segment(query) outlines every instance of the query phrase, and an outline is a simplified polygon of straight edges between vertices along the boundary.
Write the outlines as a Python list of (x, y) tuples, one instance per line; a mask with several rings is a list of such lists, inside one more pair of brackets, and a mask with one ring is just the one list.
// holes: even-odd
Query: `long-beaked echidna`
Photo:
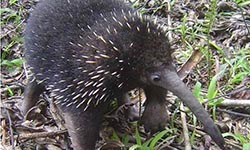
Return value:
[[(167, 90), (171, 91), (185, 103), (203, 124), (206, 131), (219, 146), (223, 149), (224, 140), (219, 131), (207, 113), (184, 84), (178, 77), (172, 62), (170, 45), (165, 31), (147, 16), (143, 16), (137, 13), (123, 2), (118, 0), (44, 0), (39, 3), (29, 19), (24, 32), (25, 44), (25, 56), (27, 63), (39, 84), (32, 82), (27, 87), (24, 106), (24, 112), (34, 104), (34, 98), (37, 99), (39, 94), (45, 88), (51, 91), (55, 98), (58, 106), (63, 113), (69, 133), (72, 139), (73, 148), (79, 150), (81, 149), (85, 150), (94, 149), (95, 143), (97, 139), (104, 110), (105, 111), (110, 100), (114, 98), (119, 99), (130, 90), (139, 87), (145, 89), (146, 96), (150, 100), (146, 106), (144, 113), (157, 112), (154, 106), (161, 105), (165, 98)], [(158, 121), (148, 126), (149, 129), (153, 128), (162, 122)]]

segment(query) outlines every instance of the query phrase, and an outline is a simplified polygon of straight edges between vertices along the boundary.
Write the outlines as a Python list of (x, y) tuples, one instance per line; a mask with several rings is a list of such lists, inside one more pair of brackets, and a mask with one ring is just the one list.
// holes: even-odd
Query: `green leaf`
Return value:
[(134, 145), (130, 147), (129, 150), (134, 150), (141, 149), (141, 146), (139, 145)]
[(246, 143), (244, 144), (243, 145), (243, 150), (250, 150), (250, 143)]
[(214, 42), (210, 40), (209, 39), (209, 44), (211, 44), (219, 53), (220, 51), (220, 54), (224, 57), (226, 57), (225, 53), (221, 47)]
[(129, 136), (126, 134), (122, 136), (122, 142), (123, 144), (127, 144), (129, 141)]
[(244, 135), (243, 135), (239, 133), (234, 133), (236, 134), (230, 133), (223, 133), (223, 137), (232, 137), (236, 140), (240, 141), (240, 143), (243, 143), (241, 144), (246, 143), (247, 143), (247, 140)]
[(119, 140), (120, 142), (120, 139), (118, 135), (117, 135), (115, 131), (114, 130), (111, 138), (114, 140)]
[(16, 3), (18, 1), (16, 0), (9, 0), (9, 5), (12, 5)]
[(9, 96), (14, 96), (14, 94), (12, 90), (9, 86), (6, 86), (8, 93)]
[(149, 139), (145, 142), (142, 144), (142, 148), (147, 149), (148, 149), (149, 144), (150, 144), (153, 139), (154, 138), (151, 138)]
[(223, 100), (223, 98), (221, 98), (217, 99), (217, 100), (213, 102), (213, 105), (217, 105), (221, 103)]
[(0, 15), (4, 14), (2, 13), (8, 13), (13, 11), (9, 8), (1, 8), (0, 11)]
[(169, 132), (168, 130), (164, 130), (162, 131), (155, 136), (151, 142), (149, 146), (149, 148), (150, 150), (154, 150), (154, 148), (156, 144), (165, 134)]
[(193, 95), (197, 98), (199, 99), (200, 97), (201, 87), (201, 83), (198, 81), (197, 81), (194, 87), (193, 91)]
[(246, 1), (238, 4), (240, 5), (238, 6), (242, 6), (240, 7), (250, 5), (250, 1)]
[(211, 99), (215, 97), (217, 93), (216, 86), (217, 78), (216, 80), (217, 76), (214, 76), (210, 82), (208, 89), (207, 98), (207, 99)]
[(136, 131), (135, 136), (137, 145), (141, 145), (140, 146), (142, 145), (141, 138), (139, 134), (138, 128), (136, 128)]
[(1, 62), (1, 66), (2, 65), (9, 67), (15, 67), (13, 66), (21, 67), (22, 63), (23, 63), (23, 59), (19, 58), (11, 60), (4, 60)]
[(239, 133), (235, 133), (235, 134), (240, 142), (242, 143), (246, 143), (247, 141), (244, 135), (243, 135)]

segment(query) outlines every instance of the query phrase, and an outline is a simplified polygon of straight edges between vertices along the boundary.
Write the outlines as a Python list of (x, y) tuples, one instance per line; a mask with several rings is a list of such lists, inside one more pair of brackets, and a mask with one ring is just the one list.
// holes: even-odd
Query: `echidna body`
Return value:
[(35, 11), (32, 15), (26, 28), (25, 37), (26, 44), (25, 45), (27, 50), (25, 54), (29, 65), (38, 80), (43, 82), (54, 94), (61, 105), (76, 107), (77, 108), (81, 106), (88, 107), (90, 103), (97, 104), (106, 100), (113, 94), (120, 91), (125, 92), (141, 85), (139, 80), (141, 75), (146, 68), (145, 65), (150, 66), (157, 61), (166, 63), (171, 61), (171, 53), (169, 44), (164, 32), (144, 17), (140, 16), (129, 9), (123, 3), (110, 1), (103, 2), (103, 1), (90, 2), (84, 1), (75, 1), (63, 3), (54, 0), (50, 2), (38, 4), (38, 8), (45, 11)]
[[(198, 117), (205, 124), (205, 128), (215, 140), (219, 146), (223, 147), (223, 139), (215, 126), (209, 116), (191, 94), (180, 80), (177, 81), (177, 75), (172, 63), (171, 53), (172, 53), (165, 31), (154, 22), (151, 17), (141, 16), (123, 2), (111, 0), (45, 0), (39, 3), (29, 19), (25, 29), (25, 55), (27, 63), (39, 84), (38, 86), (43, 86), (50, 90), (55, 99), (59, 107), (65, 115), (65, 119), (72, 141), (74, 149), (93, 149), (98, 136), (99, 127), (103, 113), (106, 109), (108, 102), (114, 98), (121, 98), (123, 94), (137, 87), (148, 89), (158, 89), (153, 93), (148, 92), (151, 98), (155, 100), (150, 107), (163, 100), (163, 98), (157, 102), (157, 95), (165, 95), (167, 90), (171, 91), (182, 99)], [(183, 90), (181, 94), (178, 90)], [(188, 103), (192, 101), (192, 105)]]

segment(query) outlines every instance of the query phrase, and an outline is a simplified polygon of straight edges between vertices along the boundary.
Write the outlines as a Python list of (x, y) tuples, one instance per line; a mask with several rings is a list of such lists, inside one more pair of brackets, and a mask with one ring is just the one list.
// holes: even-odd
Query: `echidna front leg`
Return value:
[(28, 83), (26, 87), (25, 86), (24, 96), (24, 100), (22, 106), (22, 113), (25, 114), (26, 114), (29, 109), (34, 106), (35, 106), (36, 103), (39, 99), (40, 94), (45, 91), (45, 87), (41, 84), (38, 84), (36, 80), (34, 80), (29, 82)]
[(72, 145), (74, 150), (93, 150), (95, 149), (95, 145), (99, 135), (99, 131), (103, 115), (103, 111), (101, 110), (104, 108), (97, 106), (99, 107), (91, 107), (84, 111), (84, 109), (71, 107), (69, 108), (61, 108), (62, 112), (63, 112), (63, 116), (65, 120), (65, 124), (68, 130), (69, 134), (71, 138)]
[(165, 124), (169, 119), (169, 115), (168, 115), (165, 103), (166, 102), (165, 97), (166, 99), (166, 91), (162, 89), (158, 88), (146, 88), (144, 89), (146, 97), (146, 102), (144, 103), (145, 107), (145, 109), (143, 113), (141, 123), (143, 124), (146, 131), (150, 131), (152, 135), (153, 134), (158, 131), (164, 129), (165, 125)]

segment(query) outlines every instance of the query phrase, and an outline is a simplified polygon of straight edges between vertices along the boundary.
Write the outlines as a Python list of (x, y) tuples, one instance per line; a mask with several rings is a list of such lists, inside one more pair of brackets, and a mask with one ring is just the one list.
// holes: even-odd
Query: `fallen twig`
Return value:
[(230, 106), (234, 107), (238, 106), (245, 107), (250, 107), (250, 100), (235, 99), (229, 99), (225, 98), (219, 105), (220, 106)]
[(20, 134), (19, 136), (15, 136), (15, 139), (21, 140), (28, 139), (42, 138), (47, 137), (52, 137), (63, 134), (67, 133), (67, 130), (57, 130), (59, 131), (55, 131), (47, 132), (49, 131), (43, 132), (30, 133), (26, 134)]
[(250, 115), (242, 113), (236, 112), (230, 110), (226, 110), (219, 108), (217, 108), (218, 111), (227, 113), (232, 115), (244, 117), (250, 118)]
[(203, 53), (198, 50), (194, 50), (192, 54), (189, 58), (185, 63), (179, 70), (178, 68), (178, 73), (179, 77), (183, 80), (192, 70), (201, 60), (203, 57)]
[[(191, 148), (189, 136), (187, 124), (186, 118), (186, 114), (185, 113), (181, 111), (181, 119), (183, 130), (184, 139), (185, 145), (185, 150), (191, 150)], [(181, 103), (180, 108), (180, 109), (184, 111), (184, 107), (183, 103)]]

